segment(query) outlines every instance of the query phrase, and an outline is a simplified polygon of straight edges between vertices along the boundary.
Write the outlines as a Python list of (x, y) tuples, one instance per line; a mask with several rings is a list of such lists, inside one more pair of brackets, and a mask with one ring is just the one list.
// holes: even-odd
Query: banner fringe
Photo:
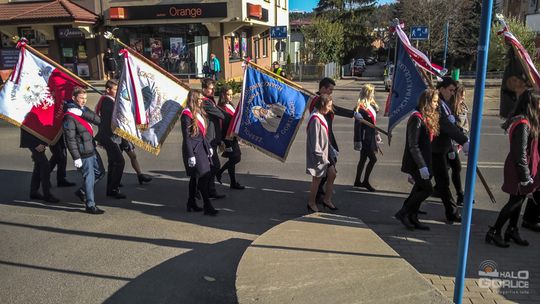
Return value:
[(156, 156), (160, 153), (161, 146), (161, 142), (157, 147), (155, 147), (145, 142), (141, 139), (126, 131), (119, 128), (117, 128), (112, 132), (115, 134), (131, 142), (146, 151)]

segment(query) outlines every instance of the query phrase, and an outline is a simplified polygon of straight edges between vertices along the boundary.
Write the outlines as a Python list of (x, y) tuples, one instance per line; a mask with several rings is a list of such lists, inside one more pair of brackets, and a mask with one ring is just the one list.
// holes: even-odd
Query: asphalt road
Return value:
[[(75, 188), (53, 188), (54, 193), (63, 201), (58, 204), (47, 204), (27, 198), (32, 167), (29, 150), (19, 148), (19, 129), (1, 122), (0, 169), (1, 189), (0, 198), (0, 303), (236, 303), (235, 278), (237, 265), (246, 247), (259, 235), (281, 222), (304, 215), (310, 178), (305, 172), (305, 126), (301, 126), (287, 160), (284, 164), (243, 145), (242, 161), (237, 168), (238, 180), (247, 187), (246, 191), (230, 190), (227, 186), (228, 176), (224, 173), (224, 185), (218, 185), (218, 191), (228, 195), (226, 199), (214, 201), (221, 214), (213, 218), (185, 211), (188, 183), (181, 160), (181, 136), (179, 123), (170, 135), (157, 157), (138, 149), (138, 157), (143, 169), (155, 178), (150, 184), (139, 186), (128, 160), (123, 182), (128, 199), (117, 200), (106, 197), (104, 180), (97, 187), (97, 204), (107, 211), (101, 216), (87, 215), (73, 193)], [(391, 217), (411, 189), (404, 174), (399, 171), (404, 147), (405, 124), (396, 127), (390, 147), (387, 139), (372, 176), (372, 185), (379, 190), (372, 194), (352, 187), (359, 155), (353, 148), (353, 120), (337, 117), (334, 123), (334, 131), (340, 147), (336, 193), (334, 203), (341, 209), (336, 213), (360, 218), (421, 272), (450, 276), (455, 268), (455, 246), (459, 225), (445, 225), (443, 207), (434, 200), (426, 204), (427, 219), (435, 228), (427, 238), (452, 231), (450, 258), (424, 251), (425, 258), (416, 260), (415, 245), (390, 242), (403, 234), (403, 228)], [(483, 118), (479, 165), (496, 197), (498, 204), (493, 204), (477, 182), (474, 224), (480, 239), (508, 197), (500, 191), (503, 161), (508, 151), (508, 140), (499, 126), (501, 122), (495, 115), (497, 89), (489, 89)], [(352, 79), (340, 81), (334, 95), (336, 104), (350, 108), (354, 107), (362, 81)], [(531, 248), (505, 252), (501, 255), (492, 252), (494, 247), (482, 245), (486, 254), (507, 264), (516, 259), (517, 255), (530, 257), (529, 261), (534, 261), (532, 252), (540, 240), (538, 234), (523, 232), (533, 244)], [(373, 81), (377, 89), (376, 99), (383, 108), (387, 96), (381, 81)], [(68, 180), (82, 181), (68, 158)], [(474, 276), (480, 258), (472, 255), (469, 275)], [(380, 114), (377, 125), (387, 128), (387, 119)], [(316, 83), (305, 83), (305, 87), (316, 91)], [(90, 105), (95, 104), (98, 96), (90, 94)], [(426, 259), (431, 259), (432, 268), (426, 265)]]

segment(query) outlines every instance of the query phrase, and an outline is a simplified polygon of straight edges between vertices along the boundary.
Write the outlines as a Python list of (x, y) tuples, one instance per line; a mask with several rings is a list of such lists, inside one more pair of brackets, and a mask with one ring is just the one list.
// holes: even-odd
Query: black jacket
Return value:
[[(188, 115), (181, 115), (181, 128), (183, 137), (182, 146), (182, 150), (183, 162), (188, 176), (194, 176), (196, 175), (201, 176), (210, 170), (211, 160), (209, 156), (210, 145), (206, 138), (200, 133), (195, 137), (191, 137), (189, 132), (190, 126), (194, 122)], [(188, 166), (188, 159), (195, 156), (196, 160), (196, 164), (193, 168)], [(217, 151), (213, 152), (217, 154)]]
[[(354, 142), (361, 142), (363, 150), (370, 151), (377, 151), (376, 137), (377, 131), (373, 128), (369, 127), (355, 119), (354, 122)], [(369, 115), (366, 109), (360, 107), (359, 112), (363, 117), (366, 121), (372, 124), (376, 124), (373, 120)]]
[(20, 147), (23, 148), (34, 148), (41, 144), (47, 146), (47, 143), (38, 138), (27, 131), (21, 128)]
[(203, 97), (203, 108), (206, 113), (208, 121), (208, 125), (207, 129), (206, 138), (212, 147), (216, 147), (220, 145), (222, 140), (221, 121), (224, 117), (222, 112), (216, 105), (213, 99), (207, 97)]
[(528, 154), (530, 141), (529, 134), (530, 133), (529, 128), (525, 123), (516, 126), (512, 133), (510, 148), (511, 157), (516, 167), (517, 171), (517, 175), (520, 181), (521, 182), (525, 182), (530, 178), (530, 174)]
[(424, 122), (419, 117), (412, 115), (409, 119), (407, 124), (406, 141), (402, 164), (401, 171), (410, 174), (418, 174), (418, 170), (423, 167), (427, 167), (431, 173), (432, 147), (429, 132)]
[[(73, 160), (90, 157), (95, 154), (95, 144), (93, 136), (85, 127), (70, 115), (66, 114), (64, 117), (63, 130), (67, 148), (72, 156)], [(82, 110), (79, 106), (72, 102), (69, 102), (65, 104), (66, 106), (66, 110), (73, 107), (80, 108), (83, 112), (81, 118), (87, 121), (87, 122), (99, 125), (101, 121), (100, 117), (85, 106)]]
[(241, 151), (238, 142), (237, 138), (235, 137), (231, 140), (225, 139), (227, 135), (228, 130), (233, 118), (233, 116), (227, 112), (225, 108), (218, 106), (218, 107), (222, 112), (225, 118), (221, 122), (221, 130), (222, 132), (221, 137), (227, 149), (228, 148), (233, 150), (228, 152), (226, 151), (221, 154), (224, 157), (236, 157), (241, 155)]
[(99, 130), (95, 138), (98, 142), (102, 143), (107, 141), (111, 139), (114, 134), (111, 126), (112, 118), (114, 107), (114, 101), (111, 97), (107, 95), (103, 95), (100, 100), (98, 104), (100, 109), (96, 109), (97, 113), (96, 114), (100, 116), (101, 122), (99, 126)]
[(440, 127), (440, 131), (439, 136), (435, 137), (432, 143), (432, 153), (438, 153), (445, 154), (451, 151), (452, 147), (452, 143), (451, 140), (453, 140), (459, 144), (462, 145), (468, 141), (468, 138), (458, 126), (454, 123), (449, 120), (449, 116), (453, 114), (451, 110), (441, 98), (441, 103), (439, 107), (440, 116), (439, 123)]

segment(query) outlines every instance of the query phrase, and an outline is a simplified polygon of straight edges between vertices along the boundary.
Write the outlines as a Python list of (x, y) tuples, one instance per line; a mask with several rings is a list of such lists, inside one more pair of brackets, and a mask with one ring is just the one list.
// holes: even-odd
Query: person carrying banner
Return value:
[[(210, 145), (206, 137), (209, 124), (205, 117), (205, 113), (202, 107), (203, 101), (201, 91), (197, 90), (191, 90), (188, 96), (187, 105), (180, 116), (183, 139), (182, 146), (182, 153), (183, 161), (187, 175), (190, 177), (187, 207), (187, 211), (199, 212), (203, 210), (205, 215), (215, 216), (218, 212), (212, 205), (210, 201), (209, 185), (211, 176), (211, 164), (214, 151)], [(204, 203), (204, 207), (202, 210), (196, 203), (196, 198), (197, 188), (200, 192)]]
[(111, 125), (114, 108), (115, 97), (117, 92), (118, 84), (116, 80), (108, 80), (105, 85), (105, 90), (106, 94), (101, 97), (95, 109), (96, 114), (100, 116), (101, 122), (99, 130), (95, 138), (102, 147), (106, 150), (108, 162), (107, 175), (107, 184), (106, 195), (112, 197), (119, 199), (127, 198), (125, 194), (121, 193), (119, 189), (125, 165), (125, 161), (119, 145), (121, 138), (114, 134)]
[[(29, 149), (31, 153), (31, 158), (34, 164), (33, 169), (30, 186), (30, 199), (37, 199), (52, 203), (58, 203), (59, 199), (52, 194), (50, 190), (51, 186), (50, 179), (50, 170), (49, 163), (45, 154), (45, 152), (47, 145), (46, 143), (22, 128), (21, 127), (20, 147)], [(43, 195), (38, 192), (41, 185)]]
[(411, 115), (407, 123), (406, 134), (406, 143), (402, 162), (401, 171), (411, 176), (414, 181), (414, 185), (409, 195), (405, 201), (402, 207), (394, 216), (408, 229), (411, 230), (417, 229), (422, 230), (430, 230), (429, 226), (424, 224), (419, 221), (417, 216), (422, 202), (430, 196), (433, 191), (431, 180), (432, 172), (432, 139), (440, 133), (440, 126), (439, 122), (440, 116), (438, 91), (427, 88), (420, 96), (417, 108)]
[(73, 100), (65, 103), (65, 111), (63, 123), (63, 130), (67, 148), (71, 155), (74, 161), (74, 165), (81, 173), (84, 179), (83, 186), (75, 193), (86, 205), (86, 211), (91, 214), (103, 214), (105, 211), (97, 207), (94, 198), (94, 186), (104, 175), (103, 165), (95, 148), (94, 132), (90, 123), (97, 125), (101, 123), (100, 117), (85, 106), (87, 101), (87, 93), (83, 88), (77, 87), (73, 89)]
[(448, 173), (448, 154), (452, 148), (452, 140), (463, 146), (464, 154), (468, 153), (468, 149), (469, 145), (468, 138), (457, 126), (455, 117), (450, 107), (447, 103), (455, 92), (458, 83), (450, 77), (443, 77), (441, 82), (437, 84), (440, 102), (439, 108), (440, 114), (439, 122), (440, 126), (439, 128), (440, 132), (434, 139), (432, 143), (433, 176), (434, 176), (438, 191), (445, 208), (445, 214), (446, 218), (449, 223), (457, 222), (461, 222), (461, 216), (450, 190), (450, 181)]
[(76, 185), (75, 183), (71, 182), (66, 179), (67, 155), (67, 151), (63, 134), (62, 134), (58, 140), (56, 144), (50, 146), (50, 150), (52, 154), (51, 158), (49, 160), (49, 166), (51, 173), (57, 166), (57, 187), (71, 187)]
[(233, 90), (227, 85), (222, 87), (219, 99), (218, 108), (223, 112), (224, 118), (221, 122), (221, 126), (223, 142), (225, 147), (222, 156), (228, 158), (228, 160), (216, 174), (216, 178), (220, 184), (222, 183), (221, 179), (224, 171), (228, 170), (230, 181), (230, 188), (240, 190), (245, 189), (244, 186), (237, 182), (235, 174), (235, 168), (241, 159), (241, 151), (236, 137), (230, 140), (226, 139), (227, 131), (233, 118), (235, 113), (235, 109), (232, 103)]
[[(356, 151), (360, 151), (360, 158), (357, 166), (356, 177), (354, 183), (354, 187), (362, 187), (371, 192), (375, 192), (377, 190), (370, 185), (369, 178), (371, 173), (377, 160), (376, 154), (379, 149), (379, 144), (383, 142), (378, 132), (378, 131), (361, 123), (360, 121), (356, 120), (354, 122), (354, 148)], [(374, 98), (375, 90), (374, 86), (370, 84), (364, 84), (360, 90), (360, 94), (355, 112), (359, 113), (371, 124), (376, 125), (376, 118), (378, 107)], [(361, 181), (361, 176), (368, 157), (369, 161), (366, 168), (363, 181)]]
[(324, 208), (328, 208), (331, 210), (338, 210), (331, 201), (333, 192), (333, 186), (337, 172), (335, 167), (335, 163), (331, 160), (330, 149), (331, 149), (328, 123), (325, 117), (328, 113), (332, 111), (332, 107), (333, 101), (331, 96), (326, 94), (321, 94), (314, 104), (314, 109), (311, 113), (308, 121), (306, 145), (306, 173), (312, 176), (312, 180), (307, 208), (311, 212), (318, 212), (318, 208), (316, 202), (316, 198), (319, 186), (323, 177), (326, 177), (326, 193), (322, 203)]
[(215, 177), (221, 166), (218, 154), (217, 153), (217, 147), (221, 145), (222, 141), (221, 137), (222, 135), (221, 126), (221, 122), (224, 118), (222, 111), (218, 108), (214, 99), (214, 92), (215, 84), (214, 80), (208, 78), (202, 79), (203, 108), (208, 120), (208, 125), (206, 135), (206, 137), (212, 148), (215, 152), (212, 157), (209, 192), (211, 198), (220, 199), (226, 197), (226, 195), (218, 194), (215, 187)]
[[(528, 246), (529, 242), (521, 238), (517, 227), (521, 209), (524, 200), (528, 194), (534, 192), (540, 184), (540, 180), (537, 174), (539, 162), (538, 145), (538, 137), (540, 130), (539, 98), (533, 95), (532, 91), (526, 89), (525, 81), (514, 75), (510, 81), (514, 83), (513, 90), (519, 98), (511, 117), (503, 124), (503, 128), (508, 132), (510, 141), (510, 150), (504, 163), (504, 178), (502, 190), (510, 195), (508, 202), (501, 210), (495, 223), (486, 234), (485, 241), (489, 243), (493, 242), (497, 247), (508, 248), (510, 239), (520, 246)], [(505, 222), (509, 222), (503, 238), (501, 234)]]
[[(135, 151), (135, 145), (129, 141), (125, 139), (122, 138), (121, 141), (120, 145), (119, 145), (121, 150), (127, 154), (130, 159), (130, 162), (137, 175), (137, 178), (140, 185), (143, 185), (143, 183), (148, 183), (152, 181), (152, 177), (150, 175), (144, 174), (143, 174), (139, 163), (137, 159), (137, 155)], [(122, 184), (119, 185), (122, 186)]]
[[(335, 115), (350, 118), (354, 118), (361, 121), (363, 118), (361, 114), (352, 110), (344, 108), (333, 103), (333, 111), (327, 112), (324, 116), (328, 126), (328, 133), (330, 146), (329, 147), (329, 158), (334, 165), (337, 163), (337, 159), (339, 155), (339, 149), (334, 135), (332, 126)], [(332, 79), (327, 77), (322, 79), (319, 83), (319, 90), (316, 97), (313, 98), (309, 106), (310, 114), (315, 108), (315, 106), (321, 94), (332, 95), (336, 82)], [(316, 199), (317, 203), (323, 203), (323, 198), (325, 193), (324, 189), (324, 185), (326, 182), (326, 177), (323, 177), (319, 184), (319, 188)]]

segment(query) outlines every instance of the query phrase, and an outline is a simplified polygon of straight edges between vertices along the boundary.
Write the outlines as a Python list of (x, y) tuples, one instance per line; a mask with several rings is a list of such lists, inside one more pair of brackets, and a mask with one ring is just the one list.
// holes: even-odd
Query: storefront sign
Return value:
[(76, 28), (64, 28), (62, 29), (58, 29), (58, 37), (61, 39), (68, 39), (79, 38), (83, 38), (85, 37), (83, 32), (80, 30)]
[(12, 69), (16, 64), (18, 60), (19, 54), (19, 50), (15, 48), (11, 49), (0, 49), (0, 69)]
[(254, 4), (248, 3), (247, 2), (248, 17), (256, 18), (258, 19), (262, 19), (262, 7), (263, 6)]
[(227, 17), (227, 2), (220, 2), (218, 3), (204, 3), (184, 4), (164, 5), (142, 6), (114, 7), (110, 8), (110, 20), (130, 20), (153, 19), (163, 19), (167, 18), (182, 19)]

